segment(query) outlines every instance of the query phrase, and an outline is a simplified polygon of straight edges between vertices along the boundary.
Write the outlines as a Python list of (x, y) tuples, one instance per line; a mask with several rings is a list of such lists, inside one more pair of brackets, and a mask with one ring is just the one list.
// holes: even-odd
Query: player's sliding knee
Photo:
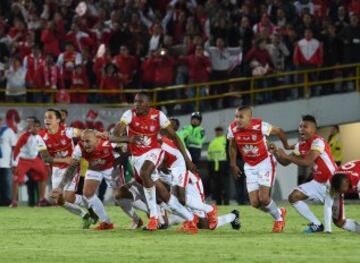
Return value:
[(297, 195), (295, 191), (294, 191), (288, 196), (288, 200), (290, 204), (293, 204), (297, 202), (298, 201), (300, 200), (297, 198)]
[(259, 206), (261, 206), (265, 207), (269, 205), (271, 200), (269, 196), (261, 196), (260, 194), (259, 199)]
[(337, 219), (333, 218), (333, 222), (337, 227), (342, 228), (345, 223), (345, 220), (343, 219)]

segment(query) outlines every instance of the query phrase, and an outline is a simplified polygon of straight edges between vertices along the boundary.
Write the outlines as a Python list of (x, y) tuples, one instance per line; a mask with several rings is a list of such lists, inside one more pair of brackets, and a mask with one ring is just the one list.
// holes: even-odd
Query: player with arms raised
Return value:
[(158, 226), (158, 215), (156, 201), (156, 189), (154, 183), (158, 178), (158, 174), (156, 170), (157, 166), (162, 162), (163, 156), (160, 144), (157, 137), (162, 129), (168, 137), (173, 140), (182, 154), (186, 162), (187, 168), (196, 172), (196, 167), (188, 157), (181, 141), (173, 129), (170, 122), (164, 113), (154, 108), (150, 107), (150, 99), (146, 93), (139, 93), (135, 95), (134, 104), (134, 108), (125, 112), (122, 116), (119, 123), (115, 126), (114, 134), (117, 138), (126, 134), (131, 138), (129, 148), (132, 155), (133, 164), (137, 174), (139, 174), (143, 183), (143, 187), (150, 214), (150, 218), (147, 227), (148, 230), (156, 230)]
[(244, 170), (246, 177), (247, 188), (251, 205), (256, 208), (271, 214), (274, 219), (273, 232), (282, 232), (285, 226), (285, 218), (286, 212), (285, 208), (278, 208), (275, 202), (271, 199), (270, 192), (275, 180), (276, 164), (272, 155), (268, 150), (266, 142), (266, 137), (270, 135), (275, 135), (281, 140), (285, 148), (289, 149), (291, 148), (288, 144), (286, 135), (282, 129), (273, 126), (268, 123), (261, 120), (252, 118), (252, 111), (250, 106), (244, 106), (238, 108), (235, 113), (235, 119), (230, 125), (228, 130), (230, 165), (233, 175), (237, 178), (242, 174), (236, 163), (237, 149), (245, 162)]
[(360, 223), (352, 219), (345, 218), (344, 201), (344, 194), (351, 193), (356, 193), (360, 194), (360, 160), (357, 160), (346, 163), (339, 168), (335, 173), (331, 179), (331, 193), (334, 198), (332, 209), (332, 216), (334, 224), (338, 227), (346, 230), (352, 232), (360, 233)]
[(291, 192), (288, 199), (294, 208), (305, 218), (310, 221), (309, 226), (303, 231), (307, 233), (320, 232), (324, 231), (324, 226), (316, 216), (312, 212), (304, 200), (309, 200), (317, 202), (325, 203), (324, 210), (324, 216), (325, 232), (331, 232), (331, 210), (332, 200), (329, 195), (328, 182), (331, 177), (337, 168), (332, 156), (329, 146), (325, 139), (318, 135), (317, 134), (317, 123), (315, 118), (310, 115), (303, 116), (298, 129), (300, 137), (300, 141), (295, 146), (295, 148), (292, 154), (286, 154), (283, 149), (275, 149), (274, 152), (276, 159), (283, 165), (288, 165), (292, 163), (301, 166), (312, 168), (312, 172), (313, 180), (298, 186), (298, 187)]

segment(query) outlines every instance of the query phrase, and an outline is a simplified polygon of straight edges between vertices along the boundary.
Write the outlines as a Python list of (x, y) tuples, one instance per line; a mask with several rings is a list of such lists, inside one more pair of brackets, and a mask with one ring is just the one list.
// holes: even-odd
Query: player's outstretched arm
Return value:
[(229, 150), (230, 165), (232, 173), (232, 174), (235, 178), (236, 179), (240, 177), (241, 175), (241, 171), (239, 167), (237, 165), (237, 148), (235, 140), (232, 138), (230, 139), (229, 140), (229, 147), (228, 152)]
[(310, 151), (304, 158), (291, 154), (290, 155), (286, 154), (284, 150), (282, 149), (278, 149), (275, 156), (277, 156), (285, 162), (288, 162), (293, 163), (300, 166), (308, 167), (312, 166), (316, 159), (320, 156), (320, 152), (319, 152), (315, 150)]
[(71, 158), (68, 157), (66, 158), (52, 157), (48, 151), (48, 150), (44, 149), (46, 150), (41, 150), (39, 153), (41, 158), (45, 163), (50, 164), (56, 163), (59, 164), (69, 164), (71, 159)]
[(187, 168), (191, 171), (196, 173), (198, 172), (196, 167), (190, 159), (181, 140), (174, 130), (171, 125), (168, 125), (167, 127), (163, 129), (163, 130), (170, 139), (172, 139), (175, 144), (182, 154), (185, 160)]
[(72, 159), (71, 158), (70, 165), (66, 170), (60, 183), (58, 187), (59, 188), (62, 190), (65, 186), (67, 184), (72, 181), (73, 178), (77, 171), (80, 164), (80, 163), (78, 160)]
[(280, 128), (276, 127), (273, 126), (271, 129), (270, 135), (273, 135), (278, 137), (282, 143), (285, 149), (288, 150), (292, 150), (294, 149), (294, 145), (289, 145), (288, 142), (286, 133)]

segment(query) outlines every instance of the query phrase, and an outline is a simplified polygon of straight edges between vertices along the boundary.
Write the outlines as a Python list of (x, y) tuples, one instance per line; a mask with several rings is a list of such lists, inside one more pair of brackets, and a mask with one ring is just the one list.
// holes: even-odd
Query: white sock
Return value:
[(87, 203), (89, 208), (91, 207), (98, 216), (99, 218), (102, 222), (111, 223), (111, 221), (105, 210), (104, 206), (100, 199), (99, 199), (97, 195), (94, 195), (90, 198), (88, 198), (84, 197)]
[(170, 225), (174, 225), (183, 223), (186, 220), (184, 219), (179, 216), (174, 214), (170, 214), (168, 217), (168, 224)]
[(74, 214), (79, 216), (83, 217), (87, 212), (82, 209), (79, 205), (73, 203), (65, 202), (65, 204), (63, 206), (65, 209)]
[(137, 200), (133, 202), (133, 207), (137, 209), (146, 213), (150, 212), (149, 211), (147, 206), (146, 203), (145, 203), (141, 200)]
[(80, 195), (76, 194), (75, 196), (75, 200), (74, 204), (75, 204), (82, 207), (87, 207), (86, 202), (84, 200), (82, 195)]
[(348, 231), (359, 233), (360, 233), (360, 224), (356, 221), (352, 219), (346, 219), (344, 225), (343, 224), (342, 228)]
[(136, 213), (133, 207), (133, 201), (130, 199), (121, 199), (116, 201), (117, 203), (125, 213), (126, 214), (135, 222), (139, 222), (140, 218)]
[(213, 211), (213, 207), (212, 206), (207, 204), (203, 202), (202, 201), (201, 199), (197, 198), (196, 197), (189, 194), (190, 195), (186, 195), (186, 206), (190, 207), (192, 209), (205, 212), (205, 213), (209, 213), (209, 212)]
[(188, 221), (192, 221), (194, 219), (194, 215), (185, 208), (178, 200), (174, 195), (171, 195), (169, 200), (167, 203), (167, 204), (170, 208), (173, 211)]
[(164, 213), (164, 209), (162, 209), (158, 204), (157, 206), (158, 216), (158, 220), (160, 221), (157, 221), (161, 224), (165, 224), (165, 221), (163, 215), (164, 215), (163, 211)]
[(278, 208), (276, 203), (272, 200), (270, 202), (265, 208), (272, 216), (276, 221), (282, 221), (283, 219), (281, 215), (281, 212), (279, 208)]
[(312, 212), (307, 204), (303, 201), (298, 201), (292, 204), (293, 206), (298, 212), (300, 214), (312, 223), (316, 225), (321, 225), (321, 223), (318, 219)]
[(218, 228), (226, 224), (228, 224), (235, 220), (236, 215), (232, 213), (228, 213), (230, 214), (227, 214), (217, 217), (218, 222), (216, 228)]
[(156, 189), (154, 185), (153, 187), (149, 188), (143, 187), (146, 200), (149, 210), (150, 217), (153, 217), (158, 218), (157, 210), (156, 197)]

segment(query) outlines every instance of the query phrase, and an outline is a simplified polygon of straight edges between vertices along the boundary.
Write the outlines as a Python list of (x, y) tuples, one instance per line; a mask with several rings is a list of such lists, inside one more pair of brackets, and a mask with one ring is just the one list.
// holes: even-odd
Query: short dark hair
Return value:
[(30, 119), (34, 121), (35, 123), (35, 119), (36, 120), (38, 119), (34, 116), (30, 116), (26, 117), (26, 119)]
[(148, 101), (150, 101), (150, 97), (149, 93), (148, 93), (144, 91), (140, 91), (137, 93), (135, 94), (143, 97), (144, 97), (148, 99)]
[(62, 119), (60, 111), (59, 111), (55, 109), (51, 108), (46, 111), (48, 112), (53, 112), (55, 115), (57, 119), (62, 120)]
[(331, 179), (331, 188), (335, 190), (337, 193), (340, 189), (341, 185), (343, 182), (343, 181), (347, 179), (346, 175), (341, 173), (340, 173), (333, 175), (333, 177)]
[(34, 124), (39, 124), (37, 125), (41, 126), (41, 122), (37, 119), (35, 119), (34, 122)]
[(248, 110), (252, 111), (252, 109), (250, 105), (242, 105), (244, 106), (239, 106), (237, 109), (237, 111)]
[(302, 117), (302, 121), (306, 121), (311, 122), (317, 127), (317, 122), (314, 116), (312, 115), (303, 115)]
[(174, 121), (178, 127), (179, 125), (180, 127), (180, 123), (179, 119), (178, 119), (174, 117), (170, 117), (170, 121)]
[(339, 125), (333, 125), (333, 126), (338, 132), (340, 129)]
[(218, 125), (215, 129), (216, 133), (218, 131), (224, 131), (223, 127), (219, 126)]
[(68, 117), (68, 110), (64, 109), (60, 109), (60, 112), (64, 112)]

